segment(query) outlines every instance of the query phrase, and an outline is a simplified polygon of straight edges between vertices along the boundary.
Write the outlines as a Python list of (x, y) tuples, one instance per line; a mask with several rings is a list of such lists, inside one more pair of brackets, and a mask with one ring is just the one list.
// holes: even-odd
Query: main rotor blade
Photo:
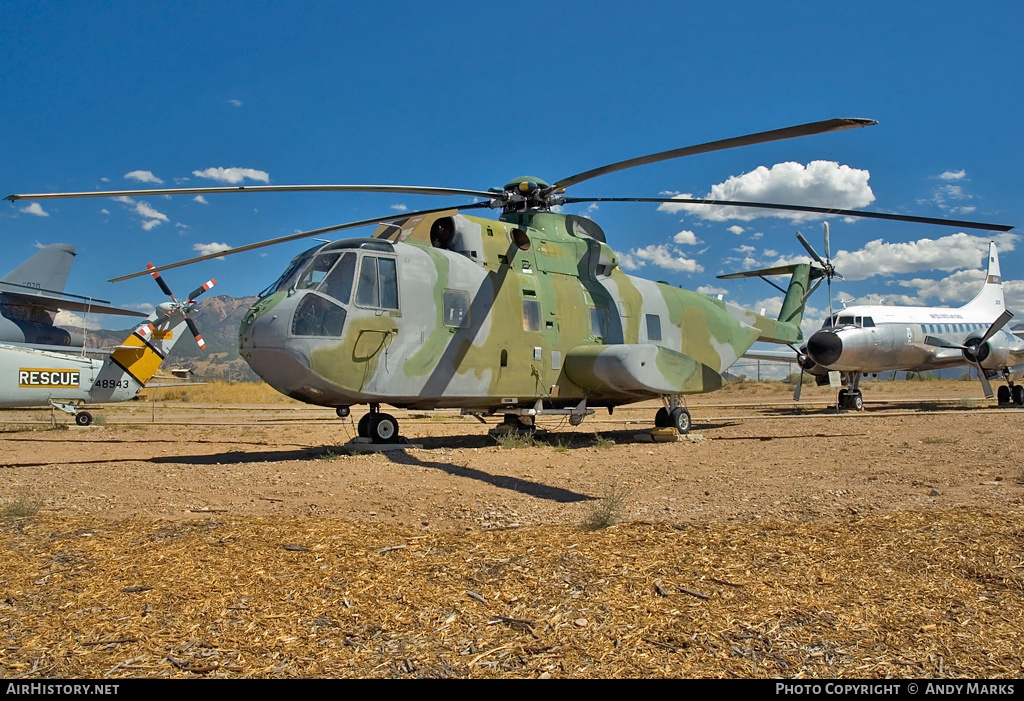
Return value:
[(47, 199), (163, 195), (190, 194), (208, 194), (250, 192), (371, 192), (406, 194), (471, 196), (490, 199), (502, 198), (502, 193), (463, 189), (417, 186), (377, 185), (270, 185), (266, 186), (243, 186), (130, 190), (27, 194), (13, 194), (6, 197), (9, 202), (24, 199)]
[(488, 203), (479, 203), (458, 207), (447, 207), (411, 212), (394, 213), (386, 216), (312, 230), (241, 246), (230, 249), (201, 256), (133, 273), (108, 280), (110, 282), (119, 282), (152, 273), (231, 255), (242, 252), (328, 233), (417, 216), (447, 211), (473, 209), (488, 207)]
[(678, 198), (584, 198), (566, 197), (564, 203), (617, 202), (667, 203), (691, 204), (720, 206), (731, 206), (817, 213), (829, 215), (868, 218), (957, 227), (1005, 232), (1015, 228), (1011, 225), (1004, 225), (948, 219), (904, 215), (889, 213), (827, 208), (814, 206), (704, 199)]
[(638, 166), (698, 154), (763, 143), (860, 127), (875, 125), (878, 121), (870, 119), (840, 119), (827, 120), (763, 132), (685, 147), (630, 159), (597, 168), (560, 180), (549, 187), (544, 193), (553, 192), (600, 176)]

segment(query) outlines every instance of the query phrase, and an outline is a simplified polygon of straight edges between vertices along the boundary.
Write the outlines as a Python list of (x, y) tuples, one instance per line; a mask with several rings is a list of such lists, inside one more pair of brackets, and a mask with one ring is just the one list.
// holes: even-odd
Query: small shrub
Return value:
[(591, 505), (591, 509), (583, 523), (584, 529), (592, 531), (607, 528), (620, 522), (625, 516), (628, 510), (628, 501), (629, 493), (627, 488), (616, 483), (612, 483), (608, 488), (602, 498)]
[(615, 446), (616, 442), (609, 438), (600, 435), (596, 435), (594, 442), (593, 447), (602, 450), (611, 448)]
[(538, 447), (537, 441), (534, 435), (530, 433), (520, 433), (512, 431), (495, 436), (495, 440), (501, 449), (514, 449)]
[(4, 520), (29, 518), (35, 516), (41, 508), (40, 503), (25, 496), (20, 496), (17, 499), (6, 504), (0, 510), (0, 515)]

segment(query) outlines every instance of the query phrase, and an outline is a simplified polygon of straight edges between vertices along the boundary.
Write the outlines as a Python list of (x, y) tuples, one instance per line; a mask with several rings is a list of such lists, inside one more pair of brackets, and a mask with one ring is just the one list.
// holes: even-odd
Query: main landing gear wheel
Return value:
[(678, 407), (670, 411), (665, 408), (659, 409), (655, 417), (655, 426), (658, 428), (665, 428), (670, 427), (675, 428), (680, 435), (685, 435), (690, 432), (692, 425), (692, 421), (691, 416), (686, 408)]
[(88, 426), (92, 423), (93, 419), (92, 415), (88, 412), (82, 411), (75, 414), (75, 423), (79, 426)]
[(1008, 386), (1000, 386), (997, 390), (997, 400), (1000, 405), (1009, 404), (1011, 401), (1011, 388)]
[(398, 424), (396, 419), (390, 415), (381, 413), (369, 414), (368, 429), (369, 436), (374, 443), (388, 443), (393, 442), (398, 435)]
[(357, 433), (359, 437), (366, 438), (370, 438), (369, 426), (372, 414), (365, 414), (359, 420), (357, 428)]
[(1019, 406), (1024, 406), (1024, 385), (1014, 385), (1011, 391), (1011, 395), (1013, 402)]
[(858, 411), (863, 410), (863, 400), (861, 390), (851, 390), (841, 389), (838, 394), (838, 405), (840, 409), (852, 409)]

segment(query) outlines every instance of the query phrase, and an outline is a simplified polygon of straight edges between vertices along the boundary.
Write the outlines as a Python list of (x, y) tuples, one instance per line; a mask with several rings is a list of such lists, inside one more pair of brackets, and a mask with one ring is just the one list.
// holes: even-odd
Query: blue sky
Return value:
[[(636, 168), (580, 184), (568, 192), (574, 196), (655, 196), (666, 192), (792, 202), (1024, 225), (1021, 136), (1024, 12), (1018, 3), (724, 2), (719, 4), (590, 2), (529, 4), (252, 2), (76, 3), (7, 1), (0, 64), (0, 194), (234, 184), (373, 183), (488, 189), (525, 174), (552, 181), (602, 165), (644, 154), (834, 117), (868, 117), (878, 126), (717, 152)], [(235, 246), (339, 223), (468, 200), (385, 194), (272, 193), (193, 196), (0, 202), (0, 229), (6, 272), (46, 243), (73, 243), (79, 252), (67, 290), (129, 306), (161, 301), (160, 291), (148, 278), (113, 284), (107, 278), (194, 256), (212, 244)], [(661, 210), (650, 203), (566, 207), (598, 221), (632, 273), (715, 294), (754, 309), (772, 308), (777, 292), (759, 280), (717, 281), (715, 275), (803, 255), (794, 233), (800, 229), (821, 252), (822, 220)], [(926, 225), (831, 218), (832, 257), (847, 281), (834, 284), (834, 298), (945, 305), (967, 302), (981, 284), (980, 257), (994, 234)], [(213, 294), (252, 295), (274, 281), (291, 257), (314, 242), (303, 241), (169, 271), (164, 278), (181, 295), (213, 276), (220, 283)], [(1023, 241), (1014, 233), (997, 237), (1010, 308), (1024, 310)], [(828, 301), (823, 289), (811, 299), (810, 323), (819, 324)]]

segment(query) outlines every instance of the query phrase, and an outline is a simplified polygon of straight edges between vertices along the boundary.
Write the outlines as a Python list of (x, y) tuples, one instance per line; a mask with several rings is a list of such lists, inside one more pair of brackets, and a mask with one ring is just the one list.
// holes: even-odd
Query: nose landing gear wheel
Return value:
[(75, 423), (79, 426), (88, 426), (92, 423), (93, 417), (89, 412), (82, 411), (75, 414)]

